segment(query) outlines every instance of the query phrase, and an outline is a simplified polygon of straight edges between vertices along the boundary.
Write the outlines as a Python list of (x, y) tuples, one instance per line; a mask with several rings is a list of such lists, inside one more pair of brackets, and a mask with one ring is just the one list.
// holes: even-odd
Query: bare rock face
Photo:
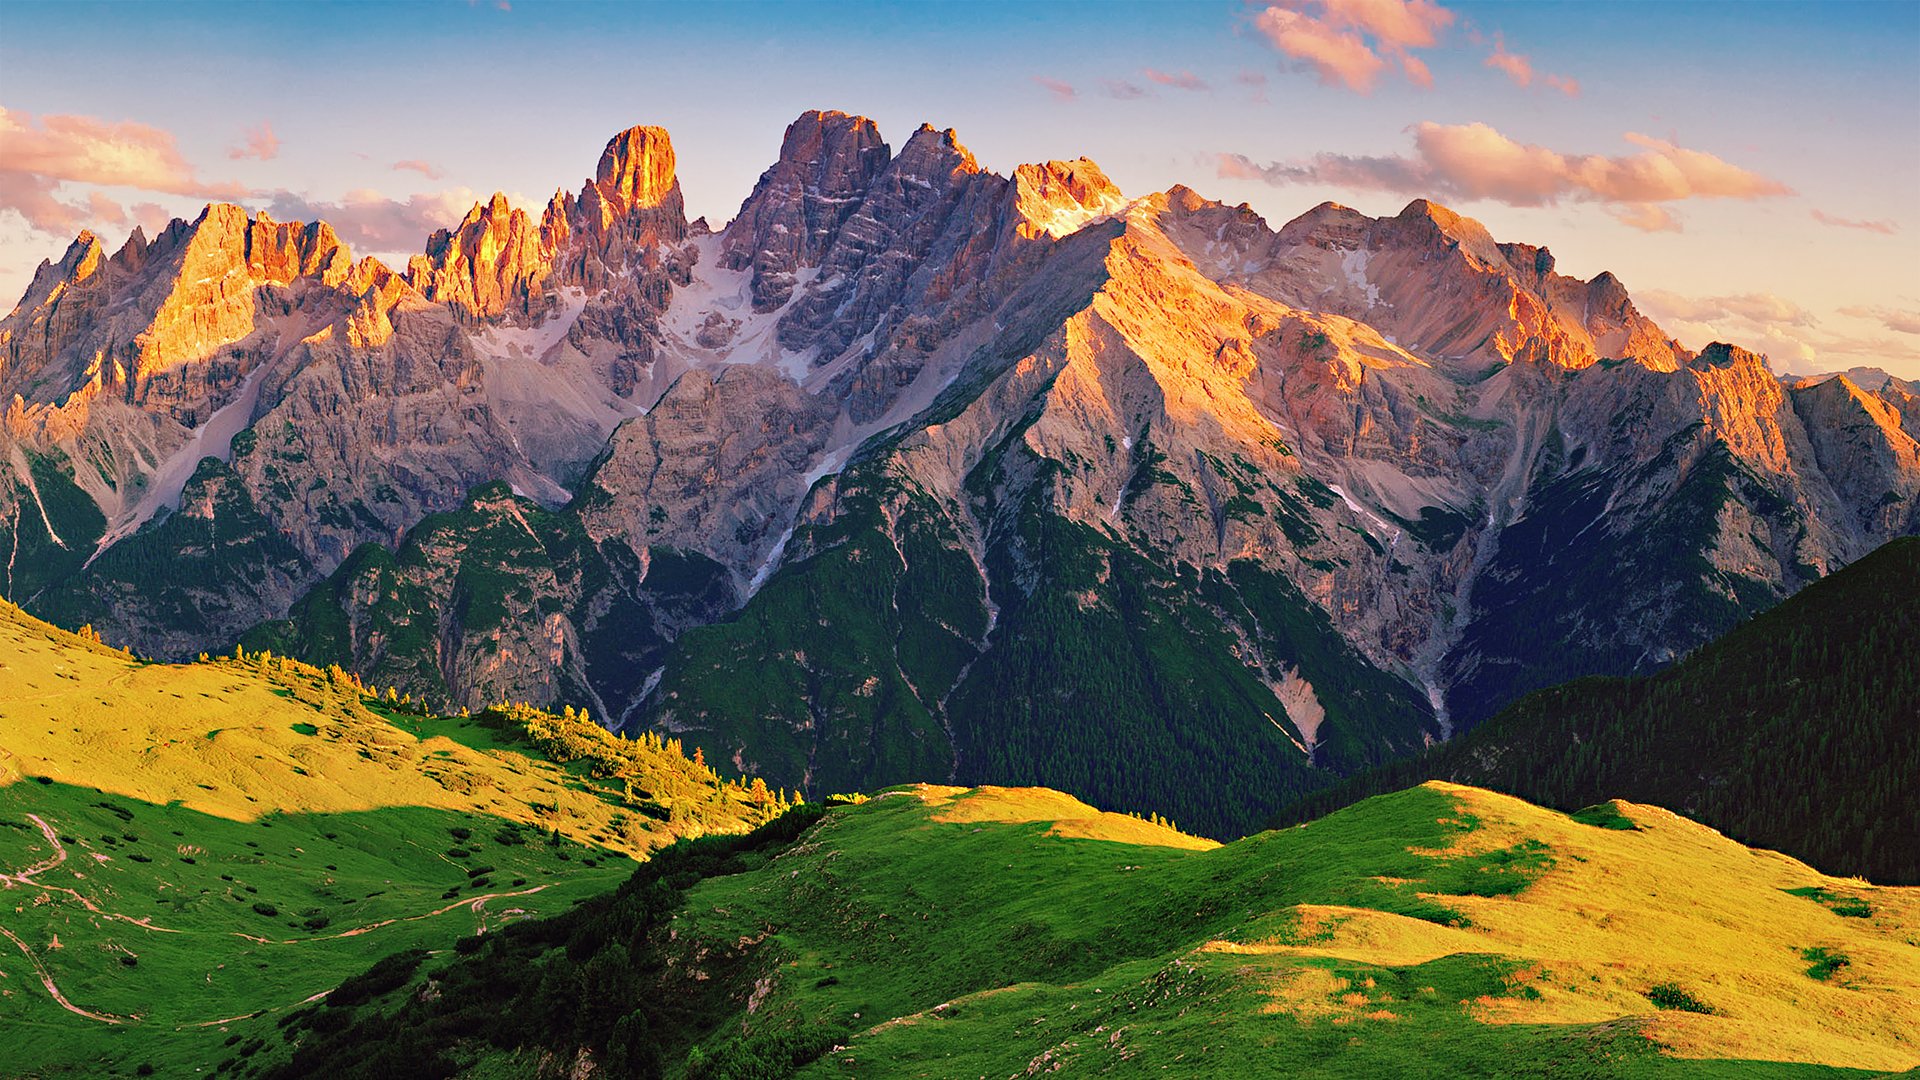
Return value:
[(433, 233), (424, 253), (409, 260), (408, 278), (428, 299), (444, 303), (471, 322), (505, 318), (520, 326), (539, 321), (554, 310), (549, 283), (605, 290), (612, 276), (636, 260), (646, 260), (658, 246), (684, 241), (687, 228), (671, 142), (663, 128), (635, 127), (619, 133), (606, 145), (593, 178), (586, 182), (578, 197), (557, 192), (537, 223), (497, 192), (488, 203), (476, 204), (456, 228)]
[(114, 394), (138, 406), (157, 393), (189, 413), (208, 405), (205, 395), (185, 392), (170, 375), (213, 356), (223, 347), (256, 334), (292, 309), (295, 284), (330, 291), (345, 285), (351, 269), (351, 257), (327, 224), (283, 224), (230, 205), (214, 204), (191, 225), (177, 221), (150, 245), (138, 230), (111, 260), (91, 233), (82, 233), (58, 266), (44, 263), (20, 305), (0, 325), (0, 387), (31, 405), (66, 405), (74, 395)]
[[(1498, 244), (1479, 223), (1422, 198), (1392, 218), (1372, 219), (1335, 204), (1325, 204), (1289, 223), (1263, 244), (1264, 226), (1248, 230), (1256, 216), (1195, 200), (1190, 212), (1200, 214), (1190, 228), (1170, 230), (1197, 263), (1284, 302), (1365, 321), (1393, 341), (1465, 375), (1517, 361), (1541, 361), (1576, 369), (1604, 359), (1627, 359), (1669, 371), (1685, 360), (1685, 353), (1633, 308), (1618, 280), (1605, 273), (1588, 284), (1556, 274), (1550, 252), (1525, 244)], [(1198, 226), (1225, 226), (1231, 217), (1242, 226), (1215, 237)]]
[(741, 595), (747, 591), (753, 570), (777, 558), (783, 529), (812, 479), (805, 475), (830, 440), (839, 411), (827, 398), (806, 393), (780, 374), (762, 367), (738, 366), (714, 375), (700, 369), (682, 375), (646, 416), (628, 422), (618, 429), (580, 496), (581, 517), (591, 536), (619, 536), (638, 552), (657, 546), (697, 552), (738, 570)]
[(1017, 228), (1028, 240), (1044, 235), (1057, 239), (1070, 235), (1102, 216), (1118, 213), (1128, 204), (1123, 194), (1089, 158), (1081, 157), (1070, 162), (1054, 161), (1019, 166), (1013, 174), (1014, 208), (1020, 222)]
[(680, 244), (689, 234), (682, 193), (675, 172), (675, 157), (668, 134), (663, 128), (642, 126), (626, 130), (608, 141), (594, 175), (571, 208), (568, 247), (580, 253), (569, 260), (565, 278), (569, 284), (598, 285), (596, 274), (626, 266), (630, 260), (663, 245)]
[(794, 289), (796, 272), (803, 266), (817, 265), (838, 235), (840, 228), (859, 207), (871, 183), (888, 165), (891, 153), (871, 120), (842, 113), (808, 111), (787, 128), (777, 161), (762, 175), (727, 234), (721, 249), (721, 264), (731, 269), (752, 271), (752, 298), (755, 311), (770, 311), (784, 304)]
[(1822, 473), (1830, 479), (1842, 503), (1857, 513), (1859, 528), (1874, 542), (1920, 531), (1920, 444), (1914, 439), (1913, 395), (1890, 383), (1877, 394), (1868, 394), (1844, 374), (1826, 380), (1797, 382), (1788, 393), (1793, 407), (1801, 419)]
[(446, 304), (469, 320), (508, 314), (524, 322), (545, 309), (545, 283), (551, 272), (552, 249), (546, 246), (545, 238), (524, 211), (510, 207), (503, 195), (497, 192), (489, 202), (475, 205), (455, 229), (438, 231), (428, 239), (425, 253), (409, 260), (408, 277), (427, 299)]
[(969, 181), (980, 173), (977, 163), (950, 130), (942, 133), (924, 125), (869, 185), (856, 210), (839, 227), (828, 250), (820, 257), (818, 275), (780, 321), (780, 343), (796, 352), (814, 346), (822, 356), (833, 357), (905, 302), (909, 279), (943, 236), (956, 207), (970, 190)]

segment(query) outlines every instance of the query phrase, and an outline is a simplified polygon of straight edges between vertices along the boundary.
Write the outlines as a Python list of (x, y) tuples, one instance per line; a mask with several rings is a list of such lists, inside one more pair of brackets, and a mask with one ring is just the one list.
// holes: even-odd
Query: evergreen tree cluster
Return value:
[(1441, 779), (1483, 786), (1568, 811), (1615, 798), (1664, 806), (1695, 818), (1746, 844), (1783, 851), (1829, 874), (1858, 875), (1883, 884), (1920, 884), (1920, 799), (1914, 796), (1920, 774), (1920, 538), (1902, 538), (1825, 579), (1656, 676), (1629, 678), (1585, 678), (1527, 696), (1470, 732), (1415, 758), (1374, 769), (1286, 808), (1276, 825), (1310, 820), (1371, 795)]
[[(498, 931), (460, 941), (453, 957), (431, 959), (420, 951), (389, 957), (342, 986), (325, 1002), (289, 1015), (280, 1026), (294, 1053), (266, 1076), (276, 1078), (326, 1076), (341, 1080), (405, 1076), (427, 1080), (454, 1076), (477, 1059), (496, 1052), (517, 1052), (569, 1063), (589, 1054), (595, 1077), (658, 1078), (666, 1062), (680, 1063), (690, 1047), (738, 1012), (737, 994), (753, 977), (748, 950), (706, 952), (692, 969), (671, 948), (669, 922), (691, 888), (705, 878), (756, 869), (787, 846), (824, 814), (824, 806), (807, 803), (743, 836), (711, 836), (681, 841), (658, 852), (621, 887), (554, 918), (513, 923)], [(732, 1042), (722, 1051), (693, 1063), (688, 1075), (713, 1078), (785, 1075), (831, 1048), (820, 1034), (798, 1033), (791, 1037)], [(425, 992), (406, 992), (423, 975)]]

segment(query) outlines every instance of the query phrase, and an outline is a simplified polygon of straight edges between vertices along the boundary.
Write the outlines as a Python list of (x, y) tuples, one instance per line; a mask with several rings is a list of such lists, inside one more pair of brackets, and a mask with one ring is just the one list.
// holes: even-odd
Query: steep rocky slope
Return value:
[(251, 635), (461, 705), (506, 698), (585, 704), (604, 722), (675, 730), (731, 768), (817, 791), (923, 778), (1053, 783), (1108, 805), (1164, 811), (1202, 832), (1234, 833), (1335, 775), (1414, 751), (1531, 690), (1581, 673), (1649, 671), (1892, 537), (1920, 530), (1920, 408), (1899, 380), (1778, 380), (1757, 355), (1724, 343), (1691, 354), (1639, 313), (1617, 278), (1567, 278), (1546, 249), (1494, 240), (1480, 224), (1422, 199), (1383, 219), (1326, 203), (1281, 227), (1183, 188), (1129, 201), (1086, 159), (987, 172), (951, 132), (922, 126), (895, 152), (862, 117), (809, 111), (723, 231), (687, 222), (666, 132), (636, 127), (610, 140), (591, 179), (533, 214), (496, 195), (432, 238), (403, 274), (348, 255), (325, 225), (282, 225), (223, 206), (110, 256), (84, 236), (0, 325), (0, 393), (10, 398), (0, 497), (8, 596), (147, 651), (180, 656)]

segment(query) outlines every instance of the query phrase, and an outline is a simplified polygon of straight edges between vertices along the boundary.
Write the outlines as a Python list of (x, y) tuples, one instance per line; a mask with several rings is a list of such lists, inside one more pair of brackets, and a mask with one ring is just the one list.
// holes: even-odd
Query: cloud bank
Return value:
[(1313, 184), (1418, 196), (1431, 195), (1467, 201), (1486, 200), (1514, 206), (1547, 206), (1569, 200), (1606, 203), (1628, 224), (1647, 230), (1670, 230), (1677, 227), (1670, 214), (1656, 204), (1692, 199), (1754, 199), (1793, 194), (1786, 185), (1706, 153), (1640, 134), (1627, 133), (1625, 140), (1643, 149), (1627, 155), (1570, 154), (1514, 140), (1486, 124), (1444, 125), (1425, 121), (1412, 128), (1414, 146), (1412, 155), (1352, 156), (1325, 153), (1294, 161), (1260, 164), (1241, 154), (1220, 155), (1218, 166), (1222, 177), (1259, 179), (1277, 186)]

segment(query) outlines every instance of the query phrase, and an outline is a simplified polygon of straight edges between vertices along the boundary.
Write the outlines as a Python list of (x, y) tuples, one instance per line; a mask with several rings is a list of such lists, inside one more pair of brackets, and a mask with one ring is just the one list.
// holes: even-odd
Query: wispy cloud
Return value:
[(1430, 0), (1282, 0), (1259, 11), (1252, 22), (1276, 49), (1315, 72), (1323, 84), (1369, 93), (1391, 63), (1413, 84), (1430, 88), (1432, 81), (1428, 66), (1411, 52), (1436, 46), (1440, 34), (1457, 20), (1453, 12)]
[(1147, 79), (1158, 84), (1178, 89), (1193, 91), (1206, 91), (1211, 88), (1207, 82), (1190, 72), (1183, 70), (1177, 73), (1169, 73), (1146, 67), (1143, 72)]
[(1034, 76), (1033, 81), (1046, 90), (1057, 100), (1064, 101), (1072, 101), (1078, 97), (1078, 91), (1072, 84), (1056, 79), (1043, 76)]
[(1650, 203), (1623, 203), (1608, 205), (1607, 212), (1615, 219), (1628, 226), (1646, 232), (1682, 232), (1683, 227), (1680, 221), (1664, 207)]
[(1802, 306), (1769, 292), (1760, 292), (1718, 296), (1694, 297), (1663, 290), (1640, 290), (1635, 296), (1636, 303), (1657, 319), (1705, 323), (1733, 319), (1759, 324), (1763, 323), (1804, 327), (1814, 325), (1817, 320)]
[(1733, 343), (1766, 354), (1777, 370), (1812, 370), (1821, 352), (1810, 340), (1809, 329), (1815, 321), (1801, 306), (1770, 293), (1697, 297), (1656, 289), (1637, 290), (1634, 303), (1665, 331), (1696, 350), (1715, 340)]
[(1108, 79), (1102, 81), (1102, 94), (1120, 100), (1134, 100), (1152, 96), (1150, 91), (1130, 81), (1121, 79)]
[(200, 180), (195, 169), (181, 156), (171, 132), (131, 121), (111, 122), (81, 115), (46, 115), (36, 123), (30, 114), (0, 108), (0, 172), (41, 177), (53, 181), (131, 187), (149, 191), (205, 198), (237, 197), (245, 194), (245, 188), (235, 183), (211, 183)]
[(1544, 77), (1545, 84), (1569, 97), (1578, 97), (1581, 92), (1581, 85), (1577, 79), (1552, 73)]
[[(1714, 340), (1729, 341), (1767, 354), (1778, 369), (1805, 372), (1842, 369), (1853, 366), (1904, 366), (1920, 360), (1920, 346), (1899, 337), (1831, 331), (1810, 311), (1790, 300), (1768, 292), (1700, 297), (1654, 289), (1635, 292), (1635, 303), (1669, 333), (1696, 349)], [(1901, 335), (1920, 335), (1920, 313), (1883, 307), (1850, 307), (1837, 310), (1840, 315), (1871, 319)]]
[(1811, 217), (1819, 223), (1832, 227), (1868, 231), (1885, 235), (1892, 235), (1898, 232), (1899, 226), (1891, 220), (1855, 220), (1828, 214), (1816, 208), (1811, 210)]
[(68, 190), (68, 184), (126, 187), (150, 192), (205, 198), (238, 198), (247, 193), (240, 184), (203, 182), (178, 149), (171, 132), (135, 122), (111, 122), (80, 115), (47, 115), (37, 121), (30, 114), (0, 108), (0, 209), (15, 212), (31, 229), (68, 235), (82, 227), (120, 226), (127, 221), (126, 211), (116, 200), (100, 192)]
[(115, 201), (96, 191), (83, 196), (60, 194), (57, 181), (31, 174), (0, 171), (0, 209), (15, 212), (33, 229), (56, 234), (72, 234), (84, 227), (99, 227), (121, 224), (125, 219), (124, 211)]
[(1414, 151), (1411, 155), (1350, 156), (1325, 153), (1296, 161), (1259, 164), (1243, 155), (1222, 155), (1218, 165), (1222, 176), (1260, 179), (1277, 186), (1307, 184), (1498, 202), (1516, 206), (1554, 205), (1564, 200), (1613, 204), (1617, 213), (1639, 228), (1672, 229), (1677, 225), (1666, 212), (1652, 213), (1653, 204), (1695, 199), (1752, 199), (1793, 194), (1786, 185), (1703, 152), (1632, 132), (1623, 137), (1643, 150), (1625, 155), (1570, 154), (1513, 140), (1486, 124), (1446, 125), (1424, 122), (1413, 127)]
[(262, 161), (270, 161), (277, 157), (280, 141), (273, 131), (270, 122), (263, 121), (260, 125), (246, 130), (242, 144), (229, 149), (228, 154), (229, 159), (236, 160), (252, 159)]
[(1516, 85), (1524, 88), (1532, 83), (1534, 75), (1532, 65), (1528, 57), (1510, 52), (1506, 49), (1503, 36), (1497, 32), (1494, 36), (1494, 50), (1484, 61), (1484, 66), (1504, 72)]
[(1920, 335), (1920, 311), (1905, 310), (1886, 307), (1851, 306), (1839, 309), (1841, 314), (1876, 321), (1889, 330), (1905, 334)]
[(410, 159), (397, 162), (392, 165), (392, 169), (396, 171), (409, 171), (416, 172), (432, 180), (441, 180), (444, 176), (444, 171), (438, 167), (426, 161), (417, 159)]
[(326, 220), (353, 249), (378, 252), (408, 252), (420, 250), (431, 231), (456, 225), (479, 198), (473, 190), (462, 187), (397, 200), (372, 189), (351, 190), (338, 200), (315, 200), (287, 190), (273, 193), (268, 209), (271, 215), (282, 220)]

